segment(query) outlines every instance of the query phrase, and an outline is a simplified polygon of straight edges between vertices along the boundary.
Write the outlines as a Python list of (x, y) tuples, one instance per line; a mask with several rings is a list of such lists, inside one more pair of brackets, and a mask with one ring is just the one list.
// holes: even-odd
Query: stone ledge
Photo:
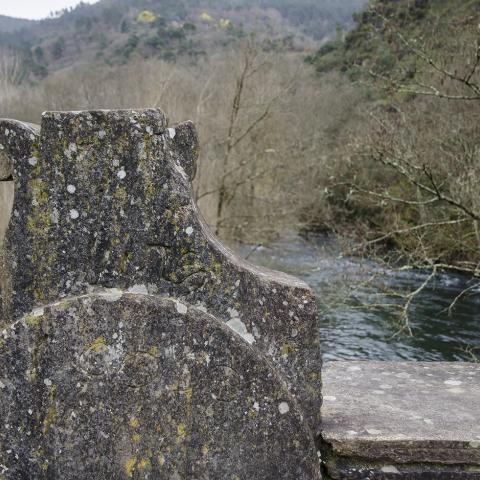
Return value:
[(323, 461), (330, 475), (335, 479), (391, 478), (480, 479), (480, 365), (463, 363), (330, 362), (323, 368), (324, 379), (321, 440)]

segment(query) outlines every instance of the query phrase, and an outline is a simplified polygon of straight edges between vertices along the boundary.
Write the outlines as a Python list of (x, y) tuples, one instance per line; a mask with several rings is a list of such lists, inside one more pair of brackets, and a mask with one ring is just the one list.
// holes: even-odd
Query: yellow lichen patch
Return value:
[(163, 467), (163, 466), (165, 463), (165, 459), (163, 455), (161, 454), (160, 453), (157, 457), (157, 461), (159, 465), (159, 466)]
[(39, 458), (43, 456), (44, 454), (44, 452), (42, 448), (38, 447), (34, 449), (31, 452), (34, 457)]
[(54, 423), (56, 416), (56, 409), (54, 405), (51, 405), (48, 410), (43, 422), (43, 428), (42, 430), (44, 435), (48, 433), (51, 425)]
[(49, 197), (44, 181), (41, 179), (33, 179), (28, 181), (28, 189), (31, 193), (34, 201), (37, 206), (45, 205), (49, 201)]
[(289, 356), (294, 350), (294, 349), (290, 344), (286, 343), (284, 343), (281, 348), (281, 355), (285, 357)]
[(159, 352), (157, 347), (156, 346), (153, 346), (148, 350), (148, 354), (153, 357), (157, 358), (159, 356)]
[(116, 201), (118, 202), (125, 203), (128, 198), (128, 196), (125, 188), (121, 186), (119, 186), (115, 191), (113, 196)]
[(185, 440), (186, 436), (186, 428), (185, 424), (181, 423), (177, 425), (177, 440), (178, 442), (182, 442)]
[(130, 426), (133, 428), (138, 428), (140, 424), (139, 420), (135, 417), (131, 417), (129, 421)]
[(132, 255), (132, 253), (131, 252), (127, 252), (123, 254), (122, 255), (119, 260), (119, 271), (123, 274), (126, 270), (128, 263), (129, 262)]
[(92, 343), (88, 345), (86, 349), (88, 350), (92, 350), (98, 353), (102, 352), (103, 350), (107, 348), (105, 338), (101, 336), (95, 339)]
[(182, 392), (185, 397), (187, 401), (191, 401), (193, 393), (193, 391), (191, 387), (188, 387), (184, 389), (183, 392)]
[(250, 418), (254, 418), (256, 417), (258, 413), (255, 409), (251, 408), (250, 408), (248, 412), (249, 419)]
[(145, 11), (140, 12), (136, 20), (140, 23), (152, 23), (156, 21), (157, 17), (154, 13), (148, 10), (143, 10)]
[(35, 215), (29, 215), (27, 219), (27, 228), (30, 233), (34, 234), (46, 234), (50, 227), (51, 219), (50, 214), (45, 211), (43, 212), (39, 212)]
[(132, 441), (135, 443), (139, 443), (141, 440), (141, 436), (138, 434), (133, 434), (132, 437)]
[(167, 385), (167, 390), (171, 392), (176, 392), (178, 389), (178, 384), (174, 383), (174, 384)]
[(138, 464), (137, 468), (139, 469), (137, 470), (143, 470), (149, 467), (150, 467), (150, 462), (148, 459), (144, 458), (142, 458)]
[(43, 291), (36, 289), (34, 291), (34, 297), (36, 301), (40, 303), (40, 302), (44, 302), (46, 300)]
[(204, 456), (208, 455), (209, 451), (209, 448), (207, 444), (204, 444), (202, 447), (201, 451)]
[(30, 314), (25, 317), (25, 323), (29, 326), (31, 327), (38, 326), (44, 317), (42, 316), (44, 315), (36, 315)]
[(122, 242), (118, 237), (114, 237), (113, 239), (112, 237), (111, 244), (114, 248), (115, 247), (121, 244)]
[(136, 457), (132, 457), (128, 459), (127, 459), (124, 464), (124, 470), (127, 476), (131, 478), (133, 476), (133, 472), (135, 468), (137, 461)]

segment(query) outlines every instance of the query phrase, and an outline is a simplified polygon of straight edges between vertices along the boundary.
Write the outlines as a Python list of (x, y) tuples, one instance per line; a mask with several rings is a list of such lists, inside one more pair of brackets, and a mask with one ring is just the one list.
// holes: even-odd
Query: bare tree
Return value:
[[(456, 55), (440, 57), (431, 44), (435, 40), (425, 35), (422, 39), (406, 38), (390, 19), (379, 16), (382, 21), (377, 28), (397, 41), (403, 52), (415, 59), (419, 67), (415, 76), (406, 75), (401, 66), (392, 72), (384, 73), (369, 66), (365, 67), (374, 84), (390, 95), (389, 109), (374, 108), (370, 114), (367, 130), (352, 142), (359, 161), (358, 168), (346, 179), (335, 186), (348, 193), (348, 200), (373, 212), (366, 240), (355, 246), (353, 250), (375, 255), (384, 245), (392, 245), (402, 254), (405, 268), (427, 268), (431, 273), (423, 284), (416, 289), (403, 295), (403, 304), (399, 312), (401, 323), (400, 333), (412, 334), (409, 312), (414, 301), (442, 269), (467, 274), (478, 280), (470, 291), (480, 284), (480, 237), (479, 232), (480, 210), (480, 153), (477, 111), (480, 100), (480, 30), (477, 25), (470, 25), (470, 31), (458, 31), (451, 37), (455, 43)], [(453, 309), (466, 292), (462, 292), (452, 305)], [(370, 175), (361, 174), (362, 169)]]

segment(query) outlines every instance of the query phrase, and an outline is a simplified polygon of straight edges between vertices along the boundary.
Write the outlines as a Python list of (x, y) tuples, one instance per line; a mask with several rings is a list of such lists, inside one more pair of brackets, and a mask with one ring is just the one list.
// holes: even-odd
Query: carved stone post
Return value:
[(139, 111), (50, 112), (43, 114), (41, 128), (7, 120), (0, 122), (0, 147), (11, 168), (0, 179), (13, 181), (15, 193), (8, 231), (2, 235), (9, 212), (2, 192), (0, 301), (0, 478), (73, 479), (93, 478), (238, 479), (320, 479), (313, 438), (319, 423), (321, 388), (319, 338), (314, 295), (305, 283), (283, 274), (264, 270), (241, 261), (213, 237), (194, 204), (190, 184), (195, 175), (198, 144), (192, 123), (169, 128), (163, 112), (154, 109)]

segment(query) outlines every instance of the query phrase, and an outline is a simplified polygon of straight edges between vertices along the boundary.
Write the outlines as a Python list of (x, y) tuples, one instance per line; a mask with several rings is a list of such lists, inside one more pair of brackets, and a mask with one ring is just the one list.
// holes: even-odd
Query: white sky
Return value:
[[(21, 18), (36, 19), (41, 19), (47, 17), (50, 12), (77, 5), (80, 3), (80, 0), (0, 0), (0, 15), (4, 15)], [(95, 3), (99, 0), (84, 0), (84, 3)]]

